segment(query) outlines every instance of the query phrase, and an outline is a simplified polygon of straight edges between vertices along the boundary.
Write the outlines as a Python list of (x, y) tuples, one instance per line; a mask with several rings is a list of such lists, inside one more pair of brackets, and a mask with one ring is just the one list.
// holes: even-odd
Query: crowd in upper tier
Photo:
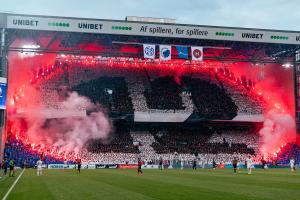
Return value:
[(178, 110), (183, 109), (183, 103), (181, 98), (179, 94), (180, 94), (181, 91), (179, 85), (175, 83), (174, 77), (168, 76), (164, 77), (161, 77), (156, 79), (150, 83), (151, 87), (147, 88), (144, 93), (145, 96), (147, 101), (147, 104), (150, 109), (171, 110)]
[[(95, 103), (100, 104), (112, 113), (129, 114), (136, 112), (154, 112), (193, 113), (193, 116), (203, 119), (217, 119), (228, 120), (232, 119), (238, 115), (245, 115), (262, 114), (263, 100), (252, 93), (250, 88), (254, 87), (254, 83), (246, 78), (237, 78), (227, 69), (218, 68), (220, 70), (208, 69), (202, 69), (196, 73), (187, 71), (179, 75), (175, 75), (166, 69), (153, 68), (145, 70), (136, 68), (115, 68), (100, 67), (89, 68), (78, 66), (74, 66), (66, 69), (66, 73), (57, 74), (50, 79), (45, 79), (36, 85), (41, 94), (39, 103), (48, 108), (62, 109), (60, 102), (62, 98), (61, 87), (63, 85), (67, 87), (69, 91), (75, 91), (84, 96), (88, 97)], [(83, 110), (84, 106), (77, 108)]]

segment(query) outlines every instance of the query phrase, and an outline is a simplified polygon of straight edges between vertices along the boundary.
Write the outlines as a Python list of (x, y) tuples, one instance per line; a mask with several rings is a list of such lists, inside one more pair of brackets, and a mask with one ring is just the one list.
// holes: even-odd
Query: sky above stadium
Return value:
[(178, 23), (206, 25), (228, 26), (239, 27), (262, 28), (292, 30), (296, 30), (300, 31), (300, 22), (299, 1), (295, 0), (253, 0), (249, 1), (241, 0), (232, 0), (228, 1), (220, 0), (187, 0), (183, 1), (167, 0), (105, 0), (88, 0), (84, 1), (80, 0), (14, 0), (0, 0), (0, 12), (59, 16), (107, 19), (125, 19), (126, 16), (142, 16), (147, 17), (170, 18), (176, 19)]

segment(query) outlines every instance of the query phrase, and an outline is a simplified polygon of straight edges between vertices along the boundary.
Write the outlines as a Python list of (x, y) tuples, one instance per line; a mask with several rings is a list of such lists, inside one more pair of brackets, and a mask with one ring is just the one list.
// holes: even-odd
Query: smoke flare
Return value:
[(56, 148), (60, 152), (69, 153), (73, 152), (77, 155), (79, 152), (90, 139), (106, 139), (111, 131), (111, 124), (109, 120), (105, 115), (98, 105), (93, 104), (88, 98), (80, 96), (75, 92), (71, 92), (65, 101), (61, 102), (61, 105), (65, 111), (71, 111), (78, 110), (78, 108), (83, 107), (88, 110), (91, 110), (91, 113), (85, 116), (81, 117), (76, 116), (57, 119), (47, 119), (42, 116), (28, 116), (26, 117), (28, 128), (28, 132), (27, 134), (30, 141), (36, 144), (42, 144), (46, 146)]
[(289, 114), (285, 113), (280, 113), (275, 110), (271, 110), (265, 115), (265, 119), (263, 127), (259, 132), (262, 141), (261, 142), (260, 153), (265, 157), (273, 157), (277, 155), (277, 151), (278, 153), (283, 145), (291, 142), (295, 142), (296, 136), (295, 125), (293, 117)]

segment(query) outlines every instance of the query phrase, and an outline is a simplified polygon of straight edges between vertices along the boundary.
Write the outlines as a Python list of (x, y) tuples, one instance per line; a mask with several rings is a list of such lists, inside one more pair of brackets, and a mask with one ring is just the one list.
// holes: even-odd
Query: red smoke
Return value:
[(255, 84), (253, 92), (262, 97), (263, 97), (266, 103), (264, 117), (265, 119), (263, 128), (259, 132), (261, 137), (260, 148), (260, 152), (265, 158), (276, 157), (278, 152), (280, 151), (282, 147), (291, 142), (295, 142), (296, 138), (295, 122), (294, 117), (295, 110), (294, 109), (294, 91), (293, 72), (293, 68), (285, 68), (279, 64), (261, 64), (249, 65), (240, 65), (240, 68), (232, 68), (235, 74), (239, 74), (239, 76), (250, 76), (255, 82)]

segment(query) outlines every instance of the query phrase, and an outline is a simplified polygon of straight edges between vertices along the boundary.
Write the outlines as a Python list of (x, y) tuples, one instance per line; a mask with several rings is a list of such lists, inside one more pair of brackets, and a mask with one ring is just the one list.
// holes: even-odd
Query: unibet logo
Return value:
[(13, 23), (14, 25), (23, 26), (38, 26), (38, 22), (40, 21), (34, 20), (29, 20), (17, 19), (13, 19)]

